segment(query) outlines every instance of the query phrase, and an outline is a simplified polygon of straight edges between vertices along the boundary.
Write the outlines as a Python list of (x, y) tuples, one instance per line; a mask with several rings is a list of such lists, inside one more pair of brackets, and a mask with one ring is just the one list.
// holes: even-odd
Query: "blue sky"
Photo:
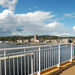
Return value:
[(74, 10), (75, 4), (75, 0), (0, 0), (0, 36), (7, 36), (20, 35), (24, 36), (31, 35), (48, 35), (63, 36), (75, 36), (75, 8)]

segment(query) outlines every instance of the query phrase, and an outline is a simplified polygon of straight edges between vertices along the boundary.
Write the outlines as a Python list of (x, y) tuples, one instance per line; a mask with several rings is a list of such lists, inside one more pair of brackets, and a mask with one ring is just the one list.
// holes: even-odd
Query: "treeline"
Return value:
[(46, 39), (50, 40), (54, 39), (52, 40), (57, 39), (65, 39), (69, 38), (70, 39), (74, 39), (75, 37), (66, 37), (54, 36), (46, 35), (39, 36), (40, 39), (44, 38), (42, 39), (44, 40), (48, 40)]
[(30, 39), (34, 37), (35, 36), (9, 36), (7, 37), (0, 37), (0, 41), (13, 41), (13, 42), (20, 39), (21, 40), (26, 39)]
[[(0, 41), (15, 41), (21, 39), (21, 40), (26, 39), (30, 39), (35, 37), (33, 36), (10, 36), (6, 37), (0, 37)], [(75, 38), (75, 37), (63, 37), (55, 36), (45, 35), (41, 35), (43, 36), (39, 36), (39, 40), (44, 39), (42, 40), (47, 40), (58, 39), (62, 39), (71, 38), (71, 39)]]

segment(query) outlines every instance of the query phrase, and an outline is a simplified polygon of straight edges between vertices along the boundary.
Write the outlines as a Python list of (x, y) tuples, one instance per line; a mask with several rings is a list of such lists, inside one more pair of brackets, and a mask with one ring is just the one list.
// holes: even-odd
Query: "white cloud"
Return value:
[[(49, 34), (60, 36), (66, 35), (70, 35), (71, 34), (67, 31), (68, 32), (64, 31), (64, 27), (65, 28), (63, 23), (57, 22), (58, 21), (65, 18), (66, 17), (72, 18), (75, 17), (74, 15), (75, 13), (68, 14), (64, 14), (64, 16), (60, 18), (57, 18), (53, 20), (52, 18), (56, 16), (57, 15), (52, 15), (51, 12), (40, 11), (30, 12), (26, 13), (28, 14), (14, 14), (14, 11), (12, 10), (15, 10), (15, 4), (16, 4), (18, 0), (0, 0), (0, 5), (4, 6), (2, 7), (6, 7), (9, 9), (5, 9), (1, 14), (0, 12), (0, 36), (16, 35), (37, 35), (35, 34), (40, 35), (44, 35), (46, 34), (51, 35)], [(75, 25), (73, 28), (73, 31), (75, 31)], [(33, 8), (28, 8), (31, 10)], [(34, 8), (37, 8), (36, 5)], [(51, 23), (47, 22), (50, 21), (51, 21)], [(69, 31), (71, 28), (68, 28)], [(64, 32), (61, 32), (62, 31)]]
[(44, 27), (47, 27), (48, 30), (56, 31), (59, 30), (64, 29), (64, 27), (62, 23), (57, 22), (54, 22), (50, 23)]
[(55, 22), (51, 23), (45, 26), (48, 27), (53, 27), (62, 25), (63, 24), (58, 22)]
[[(66, 17), (70, 18), (74, 18), (75, 17), (75, 13), (70, 13), (72, 14), (64, 14), (64, 16), (60, 18), (52, 19), (50, 19), (46, 20), (52, 22), (61, 20), (66, 18)], [(53, 15), (56, 16), (58, 15)]]
[(73, 31), (75, 31), (75, 25), (73, 28)]
[(73, 14), (64, 14), (64, 16), (71, 16)]
[(45, 22), (46, 20), (51, 18), (55, 16), (50, 14), (52, 13), (51, 12), (47, 12), (41, 11), (30, 12), (26, 14), (14, 14), (14, 12), (7, 9), (5, 10), (1, 13), (0, 14), (0, 34), (1, 36), (10, 35), (31, 35), (29, 34), (33, 35), (38, 34), (38, 35), (45, 34), (52, 34), (50, 33), (56, 30), (57, 31), (64, 28), (62, 23), (56, 22), (51, 23), (47, 24)]
[[(6, 7), (9, 9), (5, 9), (1, 14), (0, 12), (0, 36), (16, 35), (31, 35), (29, 34), (33, 35), (38, 34), (36, 35), (50, 34), (54, 32), (57, 32), (63, 29), (64, 29), (64, 28), (63, 24), (55, 21), (51, 23), (47, 23), (47, 20), (53, 18), (51, 17), (55, 17), (55, 15), (51, 15), (51, 12), (40, 11), (30, 12), (26, 14), (14, 14), (14, 11), (13, 10), (15, 9), (15, 5), (17, 2), (17, 0), (0, 0), (0, 5), (4, 6), (2, 7)], [(30, 10), (32, 9), (30, 8), (29, 8)], [(35, 8), (37, 8), (36, 6)]]
[(0, 0), (0, 5), (3, 5), (1, 6), (9, 8), (9, 10), (15, 10), (15, 5), (17, 2), (17, 0), (11, 0), (13, 1), (9, 0)]
[(51, 33), (51, 35), (56, 36), (62, 36), (60, 34), (56, 33)]
[(52, 33), (52, 35), (59, 36), (69, 36), (71, 34), (69, 33)]
[(72, 14), (64, 14), (64, 17), (73, 18), (75, 17), (75, 13), (70, 13)]
[(70, 33), (61, 33), (62, 37), (64, 35), (68, 36), (66, 35), (70, 35)]
[(4, 19), (9, 17), (13, 15), (15, 13), (12, 11), (10, 11), (6, 9), (7, 10), (5, 10), (1, 13), (0, 14), (0, 19)]
[(75, 16), (71, 16), (68, 18), (74, 18)]

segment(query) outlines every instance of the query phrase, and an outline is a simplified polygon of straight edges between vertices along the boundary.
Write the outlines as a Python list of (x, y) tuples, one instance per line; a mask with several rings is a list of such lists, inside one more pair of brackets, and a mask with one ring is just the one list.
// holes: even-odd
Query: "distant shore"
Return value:
[[(30, 43), (16, 43), (17, 45), (22, 44), (33, 44), (37, 45), (44, 44), (48, 44), (46, 43), (34, 43), (28, 42)], [(47, 43), (50, 44), (52, 43)]]
[(25, 42), (21, 43), (13, 42), (18, 45), (23, 44), (30, 44), (39, 45), (50, 44), (63, 44), (61, 43), (36, 43), (32, 42), (24, 43)]

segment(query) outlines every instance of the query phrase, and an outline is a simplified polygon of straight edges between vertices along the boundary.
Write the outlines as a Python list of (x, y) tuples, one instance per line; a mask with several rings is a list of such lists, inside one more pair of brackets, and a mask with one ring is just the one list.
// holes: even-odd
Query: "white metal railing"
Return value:
[(27, 75), (31, 74), (32, 75), (36, 73), (38, 73), (40, 75), (40, 72), (49, 68), (54, 67), (52, 66), (56, 66), (60, 67), (60, 64), (65, 62), (67, 61), (71, 61), (71, 63), (74, 56), (73, 53), (73, 47), (71, 43), (66, 43), (68, 44), (64, 44), (50, 45), (44, 45), (34, 46), (22, 47), (10, 48), (6, 48), (0, 49), (0, 75)]

